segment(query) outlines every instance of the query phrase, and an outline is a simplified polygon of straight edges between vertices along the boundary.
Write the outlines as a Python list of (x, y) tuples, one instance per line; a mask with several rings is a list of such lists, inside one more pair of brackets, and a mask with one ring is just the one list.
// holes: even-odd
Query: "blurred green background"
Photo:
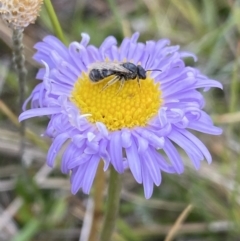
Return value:
[[(163, 38), (169, 38), (173, 44), (181, 44), (181, 50), (193, 52), (198, 56), (198, 62), (194, 63), (192, 59), (186, 59), (186, 64), (196, 67), (211, 78), (219, 80), (224, 85), (224, 91), (217, 89), (204, 93), (207, 103), (205, 109), (213, 118), (216, 124), (224, 129), (223, 135), (216, 137), (198, 134), (213, 155), (213, 163), (209, 165), (203, 162), (199, 171), (195, 170), (190, 162), (186, 158), (186, 169), (183, 175), (164, 175), (161, 187), (155, 187), (153, 197), (149, 200), (145, 200), (142, 187), (136, 183), (130, 173), (125, 173), (124, 178), (119, 221), (112, 241), (119, 241), (240, 241), (240, 162), (239, 158), (240, 148), (239, 138), (240, 134), (240, 110), (239, 106), (240, 86), (239, 81), (240, 65), (240, 1), (228, 0), (115, 0), (53, 0), (52, 2), (56, 11), (68, 42), (81, 40), (80, 33), (85, 32), (91, 35), (91, 43), (98, 46), (108, 35), (114, 35), (120, 43), (124, 36), (129, 36), (136, 31), (141, 32), (140, 41)], [(18, 83), (11, 61), (11, 32), (0, 19), (0, 214), (0, 241), (43, 241), (78, 241), (84, 222), (88, 197), (80, 192), (74, 197), (70, 192), (69, 177), (61, 174), (58, 163), (53, 171), (45, 165), (46, 153), (51, 141), (40, 137), (47, 123), (47, 118), (35, 118), (27, 121), (28, 128), (24, 156), (26, 168), (23, 172), (19, 158), (19, 145), (20, 141), (16, 117), (19, 113), (18, 106)], [(40, 16), (35, 24), (28, 27), (25, 31), (24, 41), (28, 72), (27, 88), (28, 96), (37, 82), (35, 76), (38, 65), (31, 59), (34, 52), (33, 45), (47, 35), (54, 33), (44, 5)], [(175, 223), (184, 217), (181, 227)]]

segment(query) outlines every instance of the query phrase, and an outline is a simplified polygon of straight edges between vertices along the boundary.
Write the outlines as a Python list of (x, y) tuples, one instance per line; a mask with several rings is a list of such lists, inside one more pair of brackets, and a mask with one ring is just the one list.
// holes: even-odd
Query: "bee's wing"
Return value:
[(129, 70), (124, 67), (119, 63), (113, 63), (109, 62), (111, 63), (105, 62), (101, 62), (97, 63), (93, 63), (93, 64), (89, 66), (89, 70), (97, 69), (101, 70), (104, 69), (112, 70), (118, 72), (129, 73)]

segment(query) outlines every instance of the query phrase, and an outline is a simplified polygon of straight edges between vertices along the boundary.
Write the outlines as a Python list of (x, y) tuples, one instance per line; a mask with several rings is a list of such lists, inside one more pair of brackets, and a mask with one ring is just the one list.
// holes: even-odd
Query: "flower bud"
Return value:
[(1, 14), (3, 20), (7, 23), (10, 28), (15, 29), (23, 29), (29, 25), (30, 23), (34, 23), (36, 19), (39, 14), (41, 6), (43, 0), (0, 0), (0, 16)]

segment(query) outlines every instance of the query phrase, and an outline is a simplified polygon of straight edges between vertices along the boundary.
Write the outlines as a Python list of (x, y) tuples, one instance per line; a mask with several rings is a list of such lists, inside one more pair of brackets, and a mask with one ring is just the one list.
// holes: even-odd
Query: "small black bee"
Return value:
[[(99, 83), (100, 82), (105, 78), (111, 76), (115, 76), (103, 87), (102, 91), (103, 90), (114, 84), (119, 81), (121, 81), (120, 88), (119, 87), (120, 90), (123, 86), (125, 81), (131, 80), (137, 78), (137, 81), (140, 87), (140, 79), (146, 79), (146, 72), (150, 70), (146, 70), (140, 65), (136, 65), (132, 63), (128, 62), (124, 63), (111, 63), (103, 62), (101, 63), (95, 63), (90, 66), (89, 75), (90, 80), (95, 83)], [(160, 70), (153, 70), (156, 71), (162, 71)]]

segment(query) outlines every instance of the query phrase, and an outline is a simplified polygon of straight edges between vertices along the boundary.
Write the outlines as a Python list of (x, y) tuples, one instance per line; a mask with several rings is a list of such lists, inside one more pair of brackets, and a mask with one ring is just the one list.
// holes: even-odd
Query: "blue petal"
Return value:
[(138, 183), (142, 183), (142, 179), (141, 164), (136, 144), (134, 140), (131, 140), (132, 143), (130, 147), (125, 149), (127, 158), (128, 159), (129, 167), (134, 177)]
[(56, 157), (62, 146), (66, 141), (69, 137), (70, 136), (66, 133), (65, 133), (58, 135), (54, 140), (51, 146), (48, 151), (47, 158), (47, 162), (50, 167), (53, 167), (53, 164)]
[(78, 152), (78, 148), (76, 147), (74, 143), (70, 143), (64, 152), (63, 157), (62, 155), (61, 169), (62, 173), (67, 174), (68, 174), (69, 170), (68, 168), (68, 164), (72, 159), (72, 157), (76, 154), (74, 153)]
[(96, 122), (96, 125), (100, 133), (105, 137), (109, 136), (108, 135), (108, 130), (104, 124), (100, 122)]
[(131, 39), (131, 43), (136, 43), (138, 39), (140, 34), (138, 33), (140, 32), (136, 32), (132, 35)]
[(197, 148), (195, 144), (190, 141), (189, 139), (184, 136), (179, 132), (177, 130), (173, 129), (171, 133), (168, 135), (169, 139), (171, 139), (173, 141), (183, 149), (187, 154), (189, 153), (197, 156), (199, 160), (203, 160), (204, 158), (201, 151)]
[(87, 136), (88, 142), (94, 141), (92, 140), (97, 136), (95, 134), (89, 131), (88, 133), (87, 131)]
[(123, 161), (122, 149), (121, 142), (121, 132), (117, 131), (118, 132), (113, 132), (111, 136), (109, 151), (111, 159), (112, 166), (113, 165), (117, 172), (122, 173), (124, 172)]
[(189, 52), (185, 52), (181, 51), (180, 53), (180, 57), (183, 58), (192, 57), (196, 63), (197, 60), (197, 56), (194, 54)]
[(96, 174), (97, 168), (100, 161), (100, 159), (98, 155), (93, 155), (90, 161), (89, 162), (88, 166), (83, 179), (82, 188), (84, 193), (89, 194), (91, 188), (93, 183), (94, 178)]
[(194, 87), (195, 88), (207, 88), (207, 90), (212, 87), (216, 87), (222, 89), (223, 89), (223, 87), (221, 83), (215, 80), (212, 80), (207, 78), (207, 79), (199, 81), (198, 81)]
[(121, 140), (122, 146), (123, 148), (127, 148), (131, 146), (132, 142), (131, 136), (131, 132), (128, 130), (122, 130), (121, 136)]
[(74, 62), (76, 67), (80, 70), (78, 71), (84, 71), (86, 70), (86, 66), (84, 65), (82, 60), (80, 50), (79, 52), (80, 48), (80, 44), (76, 42), (72, 42), (69, 47), (69, 54)]
[(182, 161), (181, 157), (176, 149), (172, 143), (166, 138), (165, 140), (165, 144), (163, 148), (163, 149), (168, 157), (170, 159), (178, 174), (181, 174), (184, 170), (183, 162)]
[(142, 171), (143, 183), (145, 198), (148, 199), (152, 196), (153, 190), (153, 182), (151, 177), (148, 171), (148, 169), (145, 165), (143, 159), (142, 162)]
[(194, 76), (190, 76), (183, 79), (180, 81), (175, 81), (177, 82), (173, 84), (169, 84), (163, 87), (162, 85), (162, 89), (163, 93), (162, 98), (164, 99), (169, 97), (167, 96), (173, 95), (184, 90), (190, 89), (195, 87), (197, 81)]
[(61, 113), (61, 108), (59, 107), (50, 107), (46, 108), (43, 108), (31, 109), (24, 112), (19, 116), (19, 120), (20, 122), (26, 119), (39, 116), (50, 115), (54, 114)]
[(137, 44), (136, 48), (134, 52), (134, 56), (132, 56), (135, 63), (138, 64), (141, 59), (141, 57), (142, 57), (145, 46), (143, 43), (137, 43)]
[(100, 142), (99, 147), (99, 154), (102, 159), (103, 159), (104, 163), (104, 171), (106, 171), (110, 163), (110, 156), (107, 150), (108, 141), (104, 139), (103, 138)]
[(120, 57), (120, 61), (124, 60), (124, 59), (128, 54), (128, 53), (130, 42), (129, 38), (124, 38), (119, 48), (120, 49), (119, 53), (120, 55), (119, 59)]
[(180, 129), (178, 131), (190, 140), (195, 144), (198, 149), (199, 147), (199, 149), (205, 157), (208, 163), (210, 164), (212, 162), (212, 158), (211, 155), (205, 145), (195, 136), (186, 130)]
[(76, 168), (77, 171), (73, 173), (72, 177), (71, 178), (71, 184), (72, 182), (71, 188), (71, 192), (75, 195), (82, 186), (84, 176), (86, 173), (87, 168), (89, 163), (86, 163)]
[(86, 150), (87, 149), (88, 151), (98, 153), (99, 151), (99, 143), (94, 141), (95, 142), (88, 142), (86, 143), (88, 148), (85, 149)]
[(138, 148), (138, 153), (141, 154), (142, 154), (148, 149), (149, 145), (148, 141), (144, 138), (143, 138), (139, 135), (137, 133), (133, 133), (134, 136), (136, 140)]
[(188, 154), (188, 155), (190, 159), (193, 163), (196, 170), (199, 170), (201, 162), (201, 160), (196, 156), (189, 153)]
[[(43, 39), (45, 46), (47, 46), (49, 49), (50, 50), (54, 49), (55, 50), (62, 55), (64, 59), (68, 59), (68, 52), (67, 48), (60, 40), (53, 36), (47, 36)], [(33, 47), (36, 48), (37, 44)], [(38, 50), (41, 51), (41, 49)]]
[(81, 148), (86, 142), (86, 136), (85, 135), (81, 135), (77, 134), (78, 135), (74, 135), (72, 138), (73, 143), (79, 148)]
[(152, 132), (145, 129), (146, 130), (139, 130), (138, 133), (144, 138), (152, 145), (157, 149), (159, 149), (163, 147), (164, 143), (164, 139), (163, 137), (159, 137)]
[(160, 185), (161, 181), (161, 174), (157, 163), (155, 159), (152, 159), (152, 157), (149, 150), (148, 150), (143, 154), (143, 158), (145, 162), (146, 168), (147, 166), (148, 171), (151, 176), (154, 183), (158, 186)]
[(112, 46), (110, 54), (111, 54), (111, 59), (114, 61), (119, 61), (119, 52), (118, 47), (114, 45), (115, 46)]
[(214, 135), (218, 135), (222, 134), (222, 129), (211, 125), (207, 125), (206, 123), (202, 122), (190, 122), (188, 126), (188, 128), (201, 132)]
[(80, 44), (86, 47), (88, 44), (90, 40), (90, 36), (86, 33), (81, 33), (82, 40), (81, 40)]
[(22, 109), (24, 111), (26, 111), (27, 105), (32, 98), (37, 94), (38, 94), (39, 90), (41, 89), (42, 83), (41, 83), (37, 85), (33, 90), (31, 94), (24, 102)]
[(154, 149), (152, 148), (150, 149), (152, 157), (152, 158), (157, 161), (158, 164), (161, 170), (167, 173), (176, 173), (176, 169), (171, 165), (167, 163), (167, 162), (161, 154)]
[(90, 153), (90, 155), (88, 154), (82, 153), (79, 151), (78, 151), (79, 153), (80, 154), (68, 162), (67, 167), (70, 171), (71, 170), (89, 161), (92, 156)]
[(99, 48), (100, 51), (106, 50), (113, 46), (114, 45), (118, 44), (117, 43), (116, 39), (114, 38), (116, 37), (110, 36), (106, 38), (103, 42)]

